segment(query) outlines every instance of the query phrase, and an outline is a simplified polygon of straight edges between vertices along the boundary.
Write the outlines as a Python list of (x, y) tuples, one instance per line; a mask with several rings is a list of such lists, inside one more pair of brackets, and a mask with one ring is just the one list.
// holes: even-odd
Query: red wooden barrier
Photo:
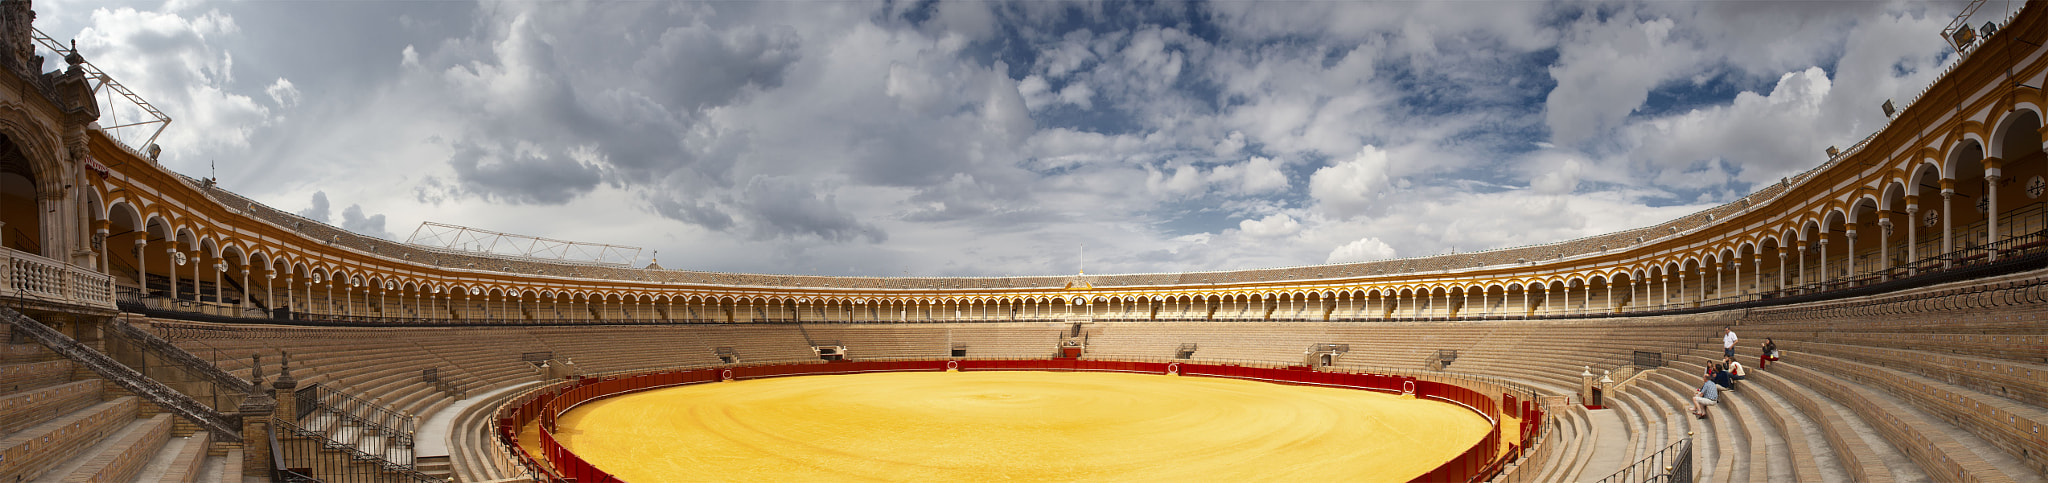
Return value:
[[(514, 399), (498, 410), (498, 434), (514, 451), (523, 465), (541, 470), (548, 482), (604, 483), (620, 481), (561, 446), (554, 438), (555, 418), (586, 401), (639, 391), (731, 379), (738, 380), (807, 375), (919, 371), (943, 371), (952, 366), (961, 371), (1081, 371), (1165, 374), (1176, 368), (1181, 375), (1246, 379), (1285, 384), (1349, 388), (1398, 393), (1411, 386), (1415, 396), (1461, 404), (1496, 422), (1487, 436), (1451, 460), (1414, 481), (1483, 481), (1498, 473), (1514, 454), (1498, 452), (1503, 437), (1499, 423), (1504, 407), (1518, 409), (1522, 416), (1520, 448), (1535, 439), (1534, 428), (1539, 427), (1543, 412), (1528, 401), (1518, 401), (1504, 393), (1500, 399), (1457, 385), (1402, 376), (1342, 373), (1220, 365), (1065, 359), (1035, 360), (1000, 360), (854, 361), (831, 364), (804, 364), (734, 367), (718, 369), (675, 370), (579, 379), (556, 384)], [(519, 428), (539, 420), (539, 446), (549, 465), (535, 460), (517, 445)]]

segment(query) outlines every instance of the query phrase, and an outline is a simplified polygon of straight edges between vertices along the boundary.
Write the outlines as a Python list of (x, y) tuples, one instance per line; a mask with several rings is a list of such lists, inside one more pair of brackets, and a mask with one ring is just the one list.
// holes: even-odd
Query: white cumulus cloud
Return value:
[(1336, 218), (1351, 218), (1366, 214), (1378, 203), (1387, 185), (1388, 154), (1369, 144), (1349, 159), (1317, 170), (1312, 176), (1310, 182), (1310, 196), (1320, 202), (1324, 212)]
[(1375, 237), (1366, 237), (1351, 242), (1338, 247), (1330, 252), (1324, 263), (1344, 263), (1359, 262), (1395, 258), (1396, 252), (1392, 247)]
[(1247, 219), (1240, 222), (1239, 227), (1242, 232), (1249, 236), (1257, 238), (1274, 238), (1290, 236), (1301, 232), (1303, 227), (1298, 221), (1285, 214), (1274, 214), (1258, 220)]

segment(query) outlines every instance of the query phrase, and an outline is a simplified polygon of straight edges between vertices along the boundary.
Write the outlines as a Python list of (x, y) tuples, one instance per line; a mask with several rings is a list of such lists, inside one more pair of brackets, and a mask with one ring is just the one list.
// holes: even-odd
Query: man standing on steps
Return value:
[(1732, 327), (1724, 326), (1724, 333), (1722, 337), (1724, 345), (1724, 357), (1733, 358), (1735, 350), (1734, 348), (1738, 338), (1736, 334), (1732, 331)]

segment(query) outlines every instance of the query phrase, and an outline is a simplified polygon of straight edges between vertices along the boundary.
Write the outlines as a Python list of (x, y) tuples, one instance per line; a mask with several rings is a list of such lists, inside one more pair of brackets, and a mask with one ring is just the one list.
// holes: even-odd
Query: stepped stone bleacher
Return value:
[(210, 435), (190, 424), (178, 424), (174, 416), (97, 378), (77, 377), (90, 372), (77, 369), (74, 364), (35, 344), (0, 344), (0, 401), (0, 481), (113, 482), (141, 481), (216, 482), (243, 482), (238, 470), (229, 471), (226, 453), (212, 456)]
[[(1616, 378), (1601, 410), (1553, 405), (1557, 437), (1536, 461), (1522, 462), (1541, 480), (1593, 480), (1688, 437), (1693, 439), (1694, 471), (1712, 481), (2041, 481), (2048, 468), (2038, 430), (2048, 415), (2048, 309), (2021, 304), (1975, 310), (1846, 317), (1830, 312), (1729, 311), (1689, 315), (1540, 321), (1417, 321), (1383, 322), (1275, 320), (1082, 322), (1078, 334), (1086, 343), (1085, 359), (1170, 360), (1185, 343), (1196, 346), (1192, 361), (1302, 366), (1313, 344), (1345, 344), (1351, 349), (1332, 360), (1329, 369), (1508, 379), (1575, 403), (1583, 372)], [(954, 346), (966, 346), (970, 358), (1046, 358), (1073, 327), (1067, 322), (883, 323), (768, 323), (498, 327), (295, 327), (150, 320), (147, 329), (243, 378), (250, 374), (248, 355), (291, 356), (302, 385), (323, 384), (422, 420), (481, 393), (540, 381), (528, 353), (573, 362), (582, 374), (721, 364), (717, 350), (732, 347), (745, 363), (815, 361), (812, 344), (835, 340), (854, 360), (947, 357)], [(153, 420), (131, 397), (73, 377), (72, 363), (15, 345), (0, 348), (0, 408), (0, 430), (12, 435), (91, 414), (126, 414), (126, 419), (104, 416), (80, 434), (109, 447), (155, 447), (153, 458), (121, 457), (114, 449), (94, 453), (109, 462), (151, 458), (189, 472), (192, 451), (129, 428)], [(1706, 363), (1719, 359), (1718, 329), (1732, 324), (1743, 338), (1737, 358), (1753, 364), (1761, 338), (1774, 337), (1788, 356), (1726, 395), (1704, 422), (1684, 413)], [(457, 478), (484, 477), (497, 459), (487, 435), (461, 429), (484, 421), (486, 412), (470, 409), (459, 415), (446, 455), (405, 455), (405, 459), (444, 458)], [(1965, 283), (1883, 296), (1974, 297)], [(1633, 368), (1634, 351), (1663, 353), (1664, 367)], [(1460, 354), (1447, 368), (1423, 365), (1435, 351), (1448, 349)], [(2036, 273), (1979, 282), (1985, 284), (2040, 283), (2048, 274)], [(361, 434), (335, 438), (376, 446)], [(422, 368), (437, 369), (439, 383), (424, 378)], [(48, 471), (48, 467), (19, 466), (16, 471)], [(9, 454), (8, 463), (31, 460)]]

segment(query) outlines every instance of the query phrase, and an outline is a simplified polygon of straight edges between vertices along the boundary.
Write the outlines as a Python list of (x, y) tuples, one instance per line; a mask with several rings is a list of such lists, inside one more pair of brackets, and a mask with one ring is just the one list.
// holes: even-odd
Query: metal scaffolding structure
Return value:
[[(88, 61), (79, 65), (85, 72), (99, 106), (102, 117), (101, 129), (115, 139), (138, 153), (148, 154), (151, 147), (171, 121), (170, 117)], [(60, 43), (39, 30), (33, 30), (33, 38), (42, 48), (54, 53), (54, 59), (61, 59), (75, 52), (73, 47)]]
[(633, 266), (643, 248), (615, 245), (578, 242), (505, 233), (457, 225), (425, 221), (407, 238), (406, 243), (430, 248), (459, 252), (534, 259), (548, 261), (561, 261), (620, 266)]

